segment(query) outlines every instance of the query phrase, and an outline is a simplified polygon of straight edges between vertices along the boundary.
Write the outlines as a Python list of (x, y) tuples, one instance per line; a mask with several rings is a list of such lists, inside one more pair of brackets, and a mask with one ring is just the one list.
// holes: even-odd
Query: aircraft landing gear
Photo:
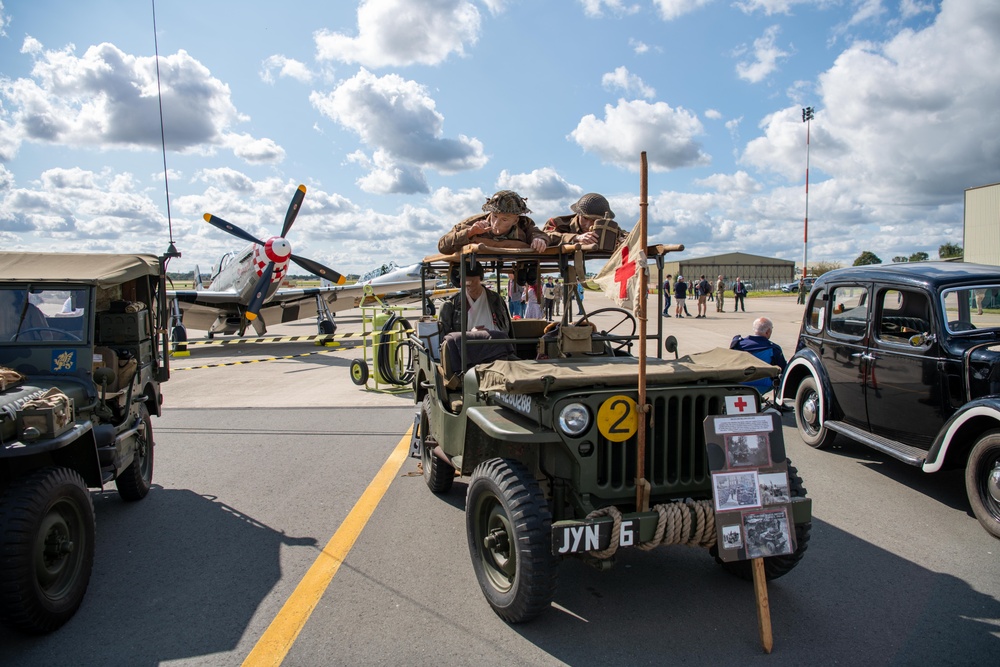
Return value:
[(336, 329), (336, 325), (332, 311), (329, 308), (327, 302), (323, 299), (321, 295), (316, 295), (317, 319), (317, 326), (319, 335), (331, 335), (335, 333)]

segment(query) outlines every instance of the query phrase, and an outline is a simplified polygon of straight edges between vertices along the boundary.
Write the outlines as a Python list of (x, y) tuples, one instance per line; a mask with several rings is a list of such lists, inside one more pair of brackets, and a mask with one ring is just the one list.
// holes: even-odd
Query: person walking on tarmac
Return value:
[(686, 309), (685, 302), (688, 289), (688, 284), (684, 280), (682, 275), (678, 275), (674, 285), (674, 299), (676, 303), (675, 310), (675, 316), (678, 318), (683, 318)]
[(719, 275), (716, 284), (716, 307), (718, 313), (724, 312), (724, 294), (725, 290), (724, 275)]

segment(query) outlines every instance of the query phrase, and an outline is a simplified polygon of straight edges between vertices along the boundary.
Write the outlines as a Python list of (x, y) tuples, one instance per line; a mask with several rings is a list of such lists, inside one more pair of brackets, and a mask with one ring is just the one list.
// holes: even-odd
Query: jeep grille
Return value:
[[(699, 393), (687, 388), (682, 392), (672, 393), (667, 392), (646, 396), (652, 407), (646, 430), (646, 479), (651, 483), (653, 495), (685, 492), (689, 490), (704, 491), (710, 487), (703, 426), (705, 416), (722, 414), (725, 392), (717, 390)], [(612, 442), (597, 434), (597, 467), (598, 485), (608, 496), (635, 489), (637, 435), (623, 442)]]

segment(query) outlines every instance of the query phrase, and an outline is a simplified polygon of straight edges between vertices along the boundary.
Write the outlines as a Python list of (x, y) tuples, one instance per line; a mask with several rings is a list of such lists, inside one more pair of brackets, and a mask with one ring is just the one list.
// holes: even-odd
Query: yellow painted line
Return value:
[(404, 462), (408, 458), (412, 426), (402, 438), (346, 518), (319, 555), (277, 615), (242, 664), (246, 667), (279, 666), (282, 662), (332, 580)]

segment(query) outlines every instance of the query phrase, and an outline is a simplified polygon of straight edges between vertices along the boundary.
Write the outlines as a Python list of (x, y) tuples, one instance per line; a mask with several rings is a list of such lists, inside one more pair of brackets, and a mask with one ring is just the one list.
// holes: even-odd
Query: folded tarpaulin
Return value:
[[(584, 387), (637, 386), (638, 359), (633, 357), (575, 358), (540, 360), (500, 360), (477, 366), (475, 370), (478, 378), (480, 391), (501, 391), (515, 393), (531, 393)], [(758, 379), (778, 376), (780, 368), (764, 364), (757, 358), (746, 352), (721, 348), (685, 356), (675, 360), (647, 359), (646, 386), (691, 384), (700, 381), (743, 383)]]

